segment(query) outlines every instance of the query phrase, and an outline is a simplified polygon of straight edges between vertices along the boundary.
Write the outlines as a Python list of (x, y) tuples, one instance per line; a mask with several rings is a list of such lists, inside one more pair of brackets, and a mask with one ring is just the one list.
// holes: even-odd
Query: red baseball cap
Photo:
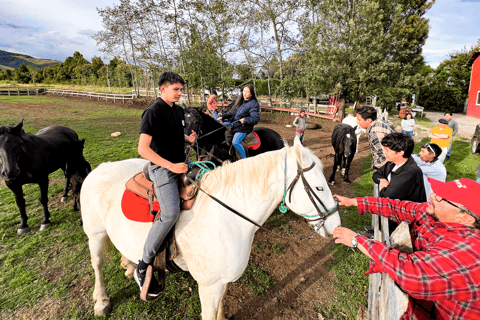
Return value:
[(445, 199), (453, 202), (462, 204), (476, 215), (476, 220), (480, 222), (480, 184), (470, 179), (464, 178), (459, 179), (448, 182), (443, 182), (428, 177), (432, 189), (435, 194)]

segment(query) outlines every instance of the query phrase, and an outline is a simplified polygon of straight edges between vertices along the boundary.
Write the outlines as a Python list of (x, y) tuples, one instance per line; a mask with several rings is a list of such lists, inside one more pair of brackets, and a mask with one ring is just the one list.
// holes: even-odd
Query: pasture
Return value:
[[(368, 278), (362, 275), (368, 268), (368, 261), (362, 254), (335, 245), (332, 238), (325, 239), (317, 235), (299, 239), (313, 232), (303, 219), (289, 212), (285, 214), (275, 211), (265, 224), (268, 231), (261, 230), (256, 233), (249, 264), (243, 276), (229, 287), (225, 302), (225, 315), (230, 319), (353, 319), (361, 305), (366, 306)], [(42, 217), (38, 186), (32, 185), (24, 186), (31, 232), (18, 237), (16, 231), (20, 218), (12, 193), (0, 179), (0, 319), (94, 319), (92, 298), (94, 279), (86, 235), (79, 223), (80, 213), (73, 211), (71, 198), (65, 203), (60, 202), (63, 185), (63, 173), (58, 171), (50, 175), (49, 199), (52, 227), (44, 232), (38, 232)], [(84, 155), (94, 168), (103, 162), (137, 157), (138, 129), (143, 106), (136, 108), (125, 106), (46, 96), (28, 97), (0, 97), (0, 125), (15, 124), (23, 118), (25, 131), (33, 133), (52, 124), (68, 126), (76, 131), (81, 139), (86, 139)], [(120, 253), (110, 245), (107, 254), (109, 258), (104, 268), (107, 290), (111, 298), (112, 311), (107, 319), (200, 319), (200, 305), (196, 284), (188, 273), (168, 274), (166, 295), (152, 304), (140, 301), (138, 287), (134, 280), (125, 278), (120, 263)], [(369, 149), (366, 137), (361, 137), (359, 151), (352, 162), (350, 178), (353, 186), (346, 186), (338, 175), (336, 185), (331, 187), (333, 193), (349, 196), (369, 194), (371, 189)], [(305, 145), (315, 151), (324, 164), (324, 173), (330, 174), (333, 163), (333, 149), (329, 140), (335, 123), (316, 119), (323, 129), (306, 131)], [(454, 147), (452, 158), (447, 164), (448, 180), (460, 177), (472, 178), (479, 157), (468, 154), (468, 143), (459, 141)], [(269, 127), (280, 133), (291, 145), (294, 137), (294, 129), (284, 127), (293, 121), (293, 116), (262, 113), (261, 126)], [(342, 224), (355, 230), (360, 230), (371, 222), (369, 217), (358, 217), (354, 211), (341, 208)], [(122, 132), (118, 138), (110, 136), (117, 131)]]

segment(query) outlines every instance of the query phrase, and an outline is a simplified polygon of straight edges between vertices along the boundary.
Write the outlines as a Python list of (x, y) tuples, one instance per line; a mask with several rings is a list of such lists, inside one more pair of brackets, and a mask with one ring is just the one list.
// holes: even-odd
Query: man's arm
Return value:
[(150, 148), (150, 145), (153, 137), (147, 134), (143, 133), (140, 136), (138, 147), (138, 152), (140, 156), (153, 163), (169, 170), (175, 173), (185, 173), (188, 169), (188, 165), (185, 163), (177, 163), (175, 164), (163, 158)]
[(357, 238), (358, 243), (369, 253), (373, 260), (369, 273), (374, 272), (385, 272), (410, 296), (416, 299), (435, 301), (443, 300), (472, 301), (478, 299), (478, 288), (480, 284), (477, 275), (480, 271), (480, 267), (477, 261), (478, 254), (476, 249), (480, 245), (479, 241), (471, 238), (467, 240), (458, 235), (452, 234), (436, 240), (428, 251), (417, 251), (411, 254), (407, 254), (387, 246), (383, 243), (361, 237)]
[(379, 168), (383, 166), (387, 161), (387, 160), (384, 154), (383, 146), (381, 145), (381, 141), (386, 134), (385, 134), (381, 132), (371, 132), (369, 138), (370, 142), (370, 146), (373, 152), (374, 160), (374, 167), (378, 169)]

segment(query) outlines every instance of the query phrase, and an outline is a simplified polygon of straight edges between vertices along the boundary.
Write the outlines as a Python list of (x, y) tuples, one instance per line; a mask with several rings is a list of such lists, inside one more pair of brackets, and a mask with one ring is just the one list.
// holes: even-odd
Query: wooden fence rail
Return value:
[(109, 99), (114, 101), (114, 102), (121, 99), (123, 104), (126, 100), (132, 100), (136, 97), (135, 96), (134, 94), (114, 94), (104, 93), (90, 92), (70, 90), (58, 89), (48, 89), (44, 92), (49, 93), (63, 95), (81, 96), (90, 97), (90, 101), (93, 97), (98, 99), (98, 101), (101, 99), (105, 99), (105, 101), (108, 101)]

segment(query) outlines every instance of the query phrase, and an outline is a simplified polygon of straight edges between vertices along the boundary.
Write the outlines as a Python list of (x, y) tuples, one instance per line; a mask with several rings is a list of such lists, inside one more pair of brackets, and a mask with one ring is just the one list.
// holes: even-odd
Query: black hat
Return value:
[(439, 119), (439, 123), (448, 124), (448, 120), (441, 118), (443, 119)]

